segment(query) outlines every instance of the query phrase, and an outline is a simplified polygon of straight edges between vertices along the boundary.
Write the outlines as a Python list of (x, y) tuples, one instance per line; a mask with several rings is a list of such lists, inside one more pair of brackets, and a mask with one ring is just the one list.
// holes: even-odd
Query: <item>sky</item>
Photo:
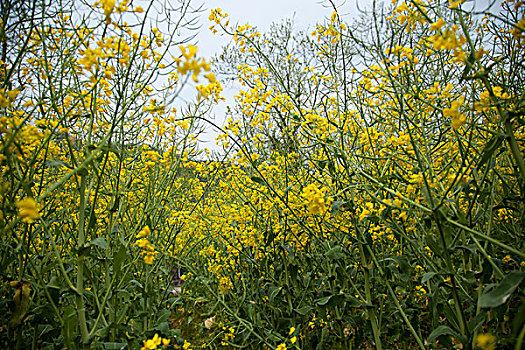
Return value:
[[(203, 27), (198, 38), (200, 41), (199, 49), (201, 54), (206, 55), (211, 55), (220, 51), (221, 46), (228, 43), (229, 39), (224, 36), (213, 35), (208, 29), (209, 23), (207, 17), (211, 8), (220, 8), (229, 14), (230, 22), (241, 25), (247, 23), (258, 28), (261, 33), (269, 29), (271, 23), (277, 22), (278, 23), (286, 19), (293, 19), (298, 28), (305, 29), (308, 27), (312, 27), (317, 23), (328, 17), (332, 14), (333, 10), (328, 1), (312, 0), (267, 0), (263, 1), (243, 0), (208, 0), (204, 2), (205, 10), (202, 23)], [(362, 8), (367, 4), (371, 4), (373, 0), (347, 0), (342, 8), (345, 10), (344, 17), (348, 17), (358, 13), (356, 3), (358, 2)], [(341, 5), (342, 1), (335, 1), (336, 5)]]
[[(287, 19), (293, 19), (297, 29), (313, 29), (317, 23), (329, 18), (333, 11), (328, 1), (310, 0), (267, 0), (263, 1), (243, 0), (204, 0), (203, 12), (201, 16), (201, 28), (196, 38), (199, 56), (209, 58), (221, 52), (223, 47), (230, 42), (231, 36), (217, 34), (213, 35), (208, 28), (211, 24), (208, 18), (211, 9), (220, 8), (229, 15), (230, 23), (242, 25), (247, 23), (257, 28), (261, 32), (267, 31), (272, 23), (279, 23)], [(361, 9), (371, 6), (373, 0), (346, 0), (343, 4), (342, 0), (334, 0), (335, 4), (340, 8), (339, 13), (347, 23), (353, 17), (359, 14), (358, 5)], [(223, 125), (226, 105), (233, 105), (233, 96), (237, 93), (233, 87), (222, 92), (227, 101), (221, 103), (212, 110), (210, 115), (218, 125)], [(201, 146), (213, 150), (218, 150), (214, 140), (219, 132), (210, 127), (199, 139)], [(191, 90), (187, 94), (194, 94)], [(182, 97), (186, 99), (184, 93)]]
[[(297, 29), (305, 30), (314, 28), (316, 24), (331, 16), (333, 9), (328, 1), (318, 0), (201, 0), (203, 4), (203, 11), (200, 17), (201, 28), (196, 38), (199, 56), (208, 59), (221, 52), (223, 47), (230, 42), (231, 36), (217, 34), (213, 35), (208, 28), (211, 24), (208, 18), (211, 9), (220, 8), (229, 15), (230, 24), (243, 25), (247, 23), (257, 28), (261, 33), (267, 31), (272, 23), (279, 23), (286, 19), (293, 19)], [(364, 10), (372, 8), (374, 0), (333, 0), (343, 21), (350, 24)], [(226, 105), (233, 105), (233, 96), (239, 91), (234, 88), (226, 88), (222, 94), (227, 100), (214, 107), (209, 116), (217, 125), (223, 125), (225, 118)], [(211, 127), (206, 129), (206, 133), (199, 137), (200, 145), (211, 150), (219, 150), (215, 143), (215, 138), (218, 134), (218, 130), (215, 130)], [(477, 10), (486, 9), (489, 4), (493, 4), (495, 0), (469, 0), (465, 6), (474, 6)], [(195, 89), (187, 89), (181, 96), (185, 100), (191, 100), (195, 93)], [(377, 6), (384, 1), (389, 6), (392, 0), (376, 0)], [(492, 7), (492, 11), (498, 11), (498, 5)]]

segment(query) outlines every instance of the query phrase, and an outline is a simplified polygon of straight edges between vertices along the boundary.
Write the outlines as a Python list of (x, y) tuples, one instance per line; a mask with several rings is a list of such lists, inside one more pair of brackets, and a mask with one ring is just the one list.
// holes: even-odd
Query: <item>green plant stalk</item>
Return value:
[[(150, 300), (149, 295), (149, 279), (150, 275), (146, 270), (146, 277), (144, 285), (144, 291), (145, 289), (143, 305), (145, 310), (149, 310), (149, 304)], [(143, 328), (144, 330), (148, 330), (149, 326), (148, 325), (148, 313), (145, 313), (143, 320)]]
[(94, 334), (97, 329), (99, 321), (102, 319), (104, 323), (104, 319), (103, 313), (105, 306), (112, 291), (114, 290), (118, 290), (124, 282), (131, 268), (131, 265), (129, 265), (126, 270), (121, 277), (121, 278), (116, 287), (113, 289), (113, 285), (115, 282), (116, 278), (112, 277), (111, 281), (108, 287), (107, 288), (106, 292), (102, 301), (102, 303), (100, 303), (98, 316), (97, 316), (90, 332), (90, 337)]
[[(369, 276), (369, 270), (365, 255), (364, 254), (364, 248), (363, 244), (359, 241), (359, 247), (361, 262), (363, 268), (363, 272), (365, 280), (365, 290), (366, 300), (367, 304), (372, 304), (371, 292)], [(377, 318), (373, 307), (367, 307), (367, 312), (370, 319), (371, 326), (373, 332), (376, 349), (381, 350), (382, 346), (380, 338), (380, 335), (377, 322)]]
[(415, 330), (411, 324), (406, 314), (400, 304), (397, 298), (395, 293), (390, 284), (374, 253), (368, 245), (367, 248), (371, 255), (372, 259), (384, 281), (395, 305), (400, 313), (403, 319), (407, 325), (409, 329), (415, 338), (418, 344), (422, 350), (426, 349), (423, 343), (419, 334)]
[[(75, 292), (78, 296), (78, 292), (77, 290), (69, 278), (69, 277), (63, 264), (62, 258), (56, 246), (56, 242), (53, 233), (49, 233), (49, 236), (51, 244), (56, 256), (57, 260), (58, 261), (60, 270), (69, 288)], [(48, 232), (48, 228), (46, 224), (42, 221), (45, 230)]]
[(509, 117), (507, 117), (504, 124), (505, 125), (505, 129), (507, 140), (514, 158), (518, 166), (521, 178), (521, 183), (522, 191), (524, 191), (523, 186), (524, 188), (525, 182), (525, 162), (521, 153), (514, 134), (512, 128), (512, 122)]
[[(84, 286), (83, 288), (84, 280), (84, 257), (79, 254), (77, 258), (77, 262), (78, 268), (76, 286), (77, 291), (76, 302), (77, 312), (83, 344), (87, 344), (89, 337), (86, 320), (84, 299), (83, 296)], [(79, 221), (78, 226), (78, 240), (77, 247), (80, 249), (85, 245), (85, 205), (86, 175), (81, 174), (80, 189)]]
[[(224, 309), (240, 323), (244, 325), (248, 331), (252, 334), (268, 347), (271, 347), (271, 344), (259, 334), (255, 331), (252, 324), (239, 316), (237, 313), (232, 310), (218, 293), (216, 293), (210, 285), (204, 282), (203, 285), (216, 299), (219, 302), (223, 305)], [(195, 273), (194, 269), (192, 272)]]
[(516, 341), (515, 350), (519, 350), (523, 348), (522, 347), (523, 340), (525, 337), (525, 325), (524, 325), (521, 330), (519, 335), (518, 336)]
[[(476, 300), (478, 301), (476, 304), (476, 316), (480, 313), (481, 309), (479, 302), (479, 300), (482, 294), (483, 288), (483, 284), (481, 278), (478, 283), (478, 287), (477, 296)], [(475, 341), (478, 334), (478, 330), (476, 329), (473, 334), (472, 338), (472, 342), (471, 344), (472, 348), (475, 348)], [(479, 260), (481, 261), (481, 257)]]
[[(525, 162), (518, 145), (512, 129), (512, 121), (508, 114), (503, 111), (501, 106), (496, 102), (496, 108), (499, 115), (504, 121), (504, 125), (507, 141), (508, 143), (515, 161), (516, 161), (521, 179), (521, 192), (525, 191)], [(471, 49), (474, 53), (474, 46), (464, 21), (463, 13), (461, 11), (457, 11), (463, 31)], [(486, 74), (481, 74), (478, 76), (489, 92), (493, 100), (497, 100)], [(479, 59), (475, 60), (479, 63)]]
[(491, 237), (476, 231), (453, 220), (447, 217), (446, 218), (447, 222), (459, 228), (463, 229), (473, 235), (490, 242), (516, 255), (522, 257), (520, 258), (525, 258), (525, 252), (523, 252), (519, 250), (505, 244)]
[(469, 333), (465, 315), (462, 308), (461, 308), (459, 296), (457, 292), (456, 279), (454, 275), (454, 270), (449, 251), (445, 238), (440, 218), (437, 211), (435, 215), (434, 214), (434, 219), (438, 228), (439, 233), (445, 257), (445, 261), (451, 281), (452, 287), (452, 293), (454, 301), (455, 307), (456, 317), (458, 318), (460, 330), (463, 336)]

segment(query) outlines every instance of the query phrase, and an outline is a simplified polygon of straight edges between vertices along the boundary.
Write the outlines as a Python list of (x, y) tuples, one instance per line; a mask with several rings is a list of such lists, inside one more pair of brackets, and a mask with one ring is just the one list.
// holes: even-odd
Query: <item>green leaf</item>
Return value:
[(46, 160), (45, 163), (46, 166), (49, 167), (55, 167), (64, 166), (70, 169), (73, 169), (73, 167), (67, 163), (63, 162), (64, 161), (54, 160)]
[(50, 332), (55, 330), (55, 329), (52, 325), (48, 324), (41, 324), (37, 326), (37, 333), (39, 337), (41, 337)]
[(452, 336), (453, 336), (459, 339), (460, 335), (447, 326), (443, 325), (438, 327), (429, 335), (428, 340), (430, 342), (441, 336), (447, 335)]
[(494, 135), (487, 143), (484, 148), (482, 156), (477, 165), (477, 168), (479, 168), (485, 164), (491, 157), (505, 139), (503, 135)]
[(505, 303), (514, 291), (521, 283), (525, 277), (525, 273), (520, 271), (511, 271), (499, 284), (499, 285), (489, 291), (488, 288), (485, 289), (478, 302), (480, 307), (490, 308), (499, 306)]
[(115, 276), (119, 276), (120, 275), (122, 263), (126, 260), (127, 256), (128, 256), (126, 247), (124, 245), (120, 245), (120, 247), (118, 251), (113, 257), (113, 272)]
[(343, 201), (333, 201), (331, 205), (331, 215), (333, 216), (337, 214), (341, 207), (344, 203)]
[(477, 254), (477, 247), (473, 244), (469, 244), (471, 245), (461, 246), (457, 246), (452, 249), (461, 249), (472, 254), (474, 256), (478, 255)]
[(345, 300), (346, 302), (345, 307), (355, 308), (360, 307), (367, 304), (360, 301), (356, 298), (352, 296), (348, 295), (345, 295)]
[(317, 300), (316, 301), (317, 305), (323, 306), (327, 304), (329, 301), (331, 297), (332, 296), (327, 296), (329, 297), (324, 297)]
[(101, 328), (96, 331), (95, 335), (101, 338), (101, 339), (105, 339), (108, 336), (110, 331), (112, 327), (112, 323), (110, 322), (108, 325), (108, 326)]
[(259, 177), (253, 176), (250, 179), (254, 182), (255, 182), (261, 185), (266, 186), (266, 182), (264, 181), (265, 180)]
[(265, 334), (268, 338), (269, 339), (274, 342), (282, 342), (282, 338), (276, 335), (271, 331), (267, 330), (265, 330)]
[(168, 321), (168, 320), (171, 315), (171, 311), (167, 309), (162, 309), (159, 313), (157, 317), (157, 322), (160, 323)]
[(88, 243), (89, 246), (97, 246), (102, 249), (107, 250), (109, 247), (106, 241), (103, 237), (99, 237), (93, 240)]
[(484, 322), (486, 317), (487, 312), (482, 311), (481, 313), (476, 316), (471, 320), (468, 323), (468, 328), (471, 332), (475, 332)]
[(128, 344), (126, 343), (107, 342), (105, 343), (104, 344), (104, 349), (109, 350), (117, 350), (124, 349), (126, 348)]
[[(97, 230), (97, 226), (98, 224), (95, 213), (93, 211), (92, 215), (91, 213), (86, 213), (88, 216), (89, 214), (89, 221), (87, 229), (88, 232), (96, 232)], [(89, 212), (91, 211), (89, 210), (86, 211)]]
[(272, 302), (279, 293), (281, 291), (281, 287), (271, 286), (269, 289), (269, 300)]
[(120, 204), (120, 194), (119, 196), (118, 194), (114, 196), (111, 203), (108, 206), (108, 211), (111, 212), (117, 212)]
[[(157, 331), (162, 333), (165, 334), (169, 331), (170, 327), (169, 322), (164, 321), (166, 322), (161, 322), (152, 329), (155, 331)], [(189, 325), (189, 322), (188, 323)]]
[(342, 258), (343, 256), (342, 248), (340, 246), (336, 246), (332, 248), (325, 253), (325, 256), (333, 260), (338, 260)]
[(424, 273), (422, 277), (421, 283), (424, 283), (428, 281), (434, 277), (434, 276), (438, 274), (434, 272), (426, 272), (428, 273)]
[(295, 312), (301, 315), (306, 315), (315, 308), (311, 307), (312, 306), (305, 306), (298, 309), (294, 309)]
[(78, 175), (81, 176), (86, 176), (90, 173), (89, 172), (86, 166), (80, 166), (82, 167), (78, 168)]
[(334, 294), (336, 295), (332, 295), (325, 297), (316, 300), (317, 305), (322, 306), (330, 306), (330, 307), (342, 305), (345, 299), (345, 294)]

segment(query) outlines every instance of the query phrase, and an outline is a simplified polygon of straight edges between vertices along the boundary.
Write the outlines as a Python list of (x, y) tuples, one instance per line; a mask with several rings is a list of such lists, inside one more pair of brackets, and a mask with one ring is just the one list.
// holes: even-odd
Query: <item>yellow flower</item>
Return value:
[(148, 226), (146, 226), (137, 234), (137, 238), (148, 237), (151, 232)]
[(322, 214), (327, 210), (326, 206), (323, 192), (317, 188), (315, 184), (310, 184), (304, 188), (301, 197), (304, 199), (310, 213), (310, 214), (317, 215)]
[(155, 334), (153, 338), (143, 341), (144, 346), (140, 349), (143, 350), (153, 350), (157, 349), (157, 346), (161, 344), (162, 340), (163, 339), (159, 337), (158, 334)]
[(153, 338), (143, 341), (144, 345), (141, 349), (142, 350), (156, 350), (158, 346), (162, 344), (163, 346), (161, 347), (166, 348), (168, 344), (169, 346), (170, 340), (168, 339), (164, 339), (158, 336), (158, 334), (155, 334)]
[(465, 0), (456, 0), (458, 1), (449, 0), (449, 8), (453, 9), (458, 7), (461, 4), (465, 2)]
[(12, 281), (9, 283), (11, 287), (16, 288), (13, 298), (15, 308), (11, 316), (9, 323), (10, 327), (15, 327), (19, 325), (23, 320), (28, 310), (30, 299), (30, 283), (25, 281)]
[(135, 244), (138, 246), (142, 248), (146, 248), (149, 244), (148, 240), (146, 239), (139, 239)]
[(151, 265), (153, 262), (155, 257), (155, 253), (153, 252), (147, 252), (144, 257), (144, 262), (147, 264)]
[(208, 79), (210, 83), (212, 83), (216, 82), (216, 78), (213, 72), (210, 73), (206, 75), (203, 76), (206, 77)]
[(452, 102), (450, 108), (444, 108), (443, 113), (444, 117), (450, 117), (451, 119), (451, 124), (454, 129), (458, 128), (466, 123), (466, 116), (463, 114), (459, 112), (459, 108), (462, 106), (464, 99), (463, 97), (459, 98), (459, 99)]
[(106, 17), (106, 21), (110, 20), (109, 19), (110, 14), (112, 13), (115, 6), (115, 0), (100, 0), (100, 2), (104, 11), (104, 13)]
[(276, 349), (277, 350), (287, 350), (287, 348), (285, 344), (283, 343), (282, 343), (278, 345)]
[(446, 23), (443, 19), (444, 18), (440, 18), (439, 20), (433, 23), (432, 24), (430, 29), (436, 31), (441, 29)]
[(15, 203), (15, 204), (19, 211), (18, 215), (21, 217), (23, 222), (28, 223), (32, 223), (40, 217), (39, 212), (38, 206), (34, 199), (30, 197), (27, 197)]
[(495, 343), (496, 341), (496, 337), (489, 333), (485, 333), (487, 334), (480, 334), (476, 337), (475, 341), (476, 347), (477, 347), (483, 350), (492, 350), (496, 349)]
[(7, 95), (11, 101), (14, 101), (16, 97), (17, 97), (20, 92), (18, 89), (14, 89), (16, 90), (11, 90), (6, 93)]

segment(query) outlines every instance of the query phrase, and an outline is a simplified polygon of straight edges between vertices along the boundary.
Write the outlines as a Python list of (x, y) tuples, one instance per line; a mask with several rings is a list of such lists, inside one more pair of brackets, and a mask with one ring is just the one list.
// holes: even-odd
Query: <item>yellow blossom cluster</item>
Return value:
[(315, 184), (308, 184), (303, 190), (301, 196), (304, 200), (307, 207), (309, 211), (312, 215), (321, 215), (326, 212), (327, 208), (325, 201), (325, 196), (322, 190), (318, 189)]
[(202, 71), (210, 73), (203, 75), (208, 80), (209, 84), (207, 85), (199, 85), (196, 87), (199, 93), (199, 97), (207, 98), (214, 95), (214, 101), (218, 101), (222, 88), (220, 82), (216, 80), (214, 73), (210, 71), (210, 64), (206, 63), (205, 59), (196, 59), (197, 48), (191, 44), (186, 47), (179, 46), (182, 58), (180, 57), (174, 59), (177, 65), (177, 72), (182, 75), (185, 75), (191, 73), (192, 78), (195, 83), (199, 82), (198, 76)]
[(18, 210), (18, 214), (22, 221), (26, 223), (32, 223), (40, 217), (38, 205), (33, 198), (29, 197), (20, 200), (15, 203)]
[(147, 238), (151, 232), (148, 226), (145, 226), (137, 235), (138, 240), (135, 243), (135, 245), (143, 249), (143, 253), (144, 257), (143, 258), (145, 263), (151, 265), (155, 258), (158, 253), (155, 249), (155, 247), (151, 244)]
[(154, 350), (158, 349), (159, 346), (162, 345), (162, 349), (166, 348), (170, 343), (170, 340), (161, 337), (157, 334), (156, 334), (152, 337), (154, 338), (148, 339), (143, 341), (143, 346), (140, 350)]
[(458, 129), (458, 128), (466, 123), (466, 116), (458, 110), (461, 108), (464, 100), (465, 99), (461, 98), (452, 102), (450, 107), (445, 108), (443, 111), (443, 115), (448, 118), (451, 118), (451, 125), (454, 129)]

